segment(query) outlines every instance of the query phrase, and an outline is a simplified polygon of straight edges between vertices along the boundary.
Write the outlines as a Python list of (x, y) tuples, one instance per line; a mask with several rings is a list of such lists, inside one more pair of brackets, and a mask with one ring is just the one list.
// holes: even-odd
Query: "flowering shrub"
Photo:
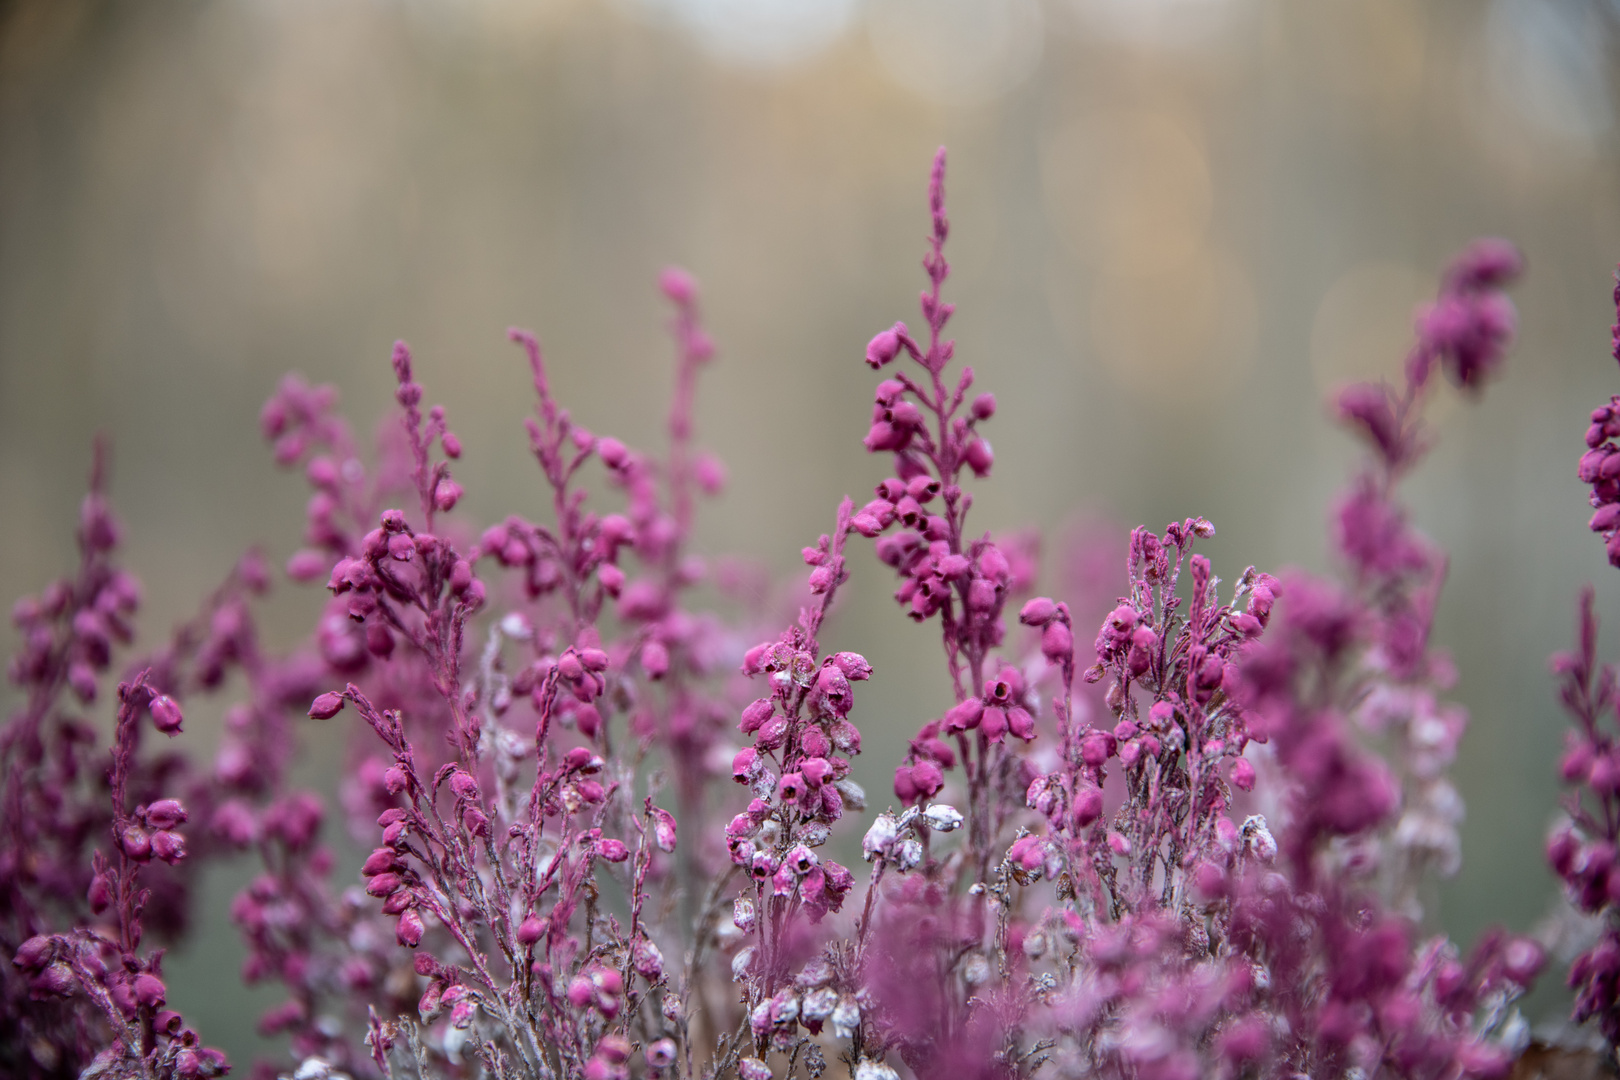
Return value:
[[(678, 370), (662, 456), (586, 430), (552, 397), (539, 342), (518, 330), (537, 396), (529, 442), (552, 500), (550, 521), (510, 516), (478, 532), (457, 517), (459, 441), (395, 346), (398, 418), (368, 466), (329, 389), (288, 376), (261, 415), (276, 458), (311, 484), (304, 541), (286, 573), (329, 592), (310, 640), (284, 657), (258, 647), (252, 605), (270, 575), (250, 554), (159, 654), (123, 663), (110, 759), (82, 714), (100, 695), (139, 603), (139, 587), (113, 563), (119, 535), (97, 470), (80, 520), (80, 570), (14, 609), (24, 644), (9, 670), (24, 699), (0, 736), (3, 782), (0, 1061), (8, 1075), (198, 1079), (229, 1068), (167, 1004), (160, 946), (183, 934), (194, 875), (210, 858), (251, 851), (263, 867), (230, 907), (246, 948), (243, 979), (284, 988), (260, 1029), (290, 1039), (292, 1060), (254, 1066), (262, 1076), (820, 1077), (836, 1059), (857, 1080), (917, 1077), (1504, 1076), (1529, 1037), (1514, 1005), (1544, 962), (1534, 941), (1495, 931), (1467, 951), (1420, 931), (1419, 882), (1457, 870), (1460, 799), (1447, 777), (1467, 716), (1444, 698), (1454, 673), (1429, 641), (1446, 555), (1409, 525), (1397, 488), (1430, 445), (1421, 418), (1443, 375), (1471, 396), (1498, 370), (1513, 334), (1514, 249), (1483, 241), (1460, 255), (1425, 310), (1400, 381), (1347, 388), (1335, 408), (1369, 450), (1333, 515), (1342, 580), (1244, 568), (1226, 588), (1196, 545), (1215, 531), (1203, 517), (1131, 533), (1122, 588), (1093, 633), (1089, 606), (1035, 595), (1031, 545), (971, 531), (969, 483), (989, 477), (995, 398), (953, 362), (943, 151), (932, 172), (921, 334), (898, 322), (870, 340), (865, 360), (881, 372), (865, 446), (884, 463), (869, 502), (843, 501), (828, 533), (804, 550), (808, 586), (796, 620), (754, 610), (728, 618), (693, 607), (696, 583), (733, 584), (689, 550), (698, 497), (721, 488), (724, 470), (693, 443), (696, 377), (713, 356), (690, 276), (666, 271)], [(911, 621), (937, 626), (954, 705), (919, 726), (873, 814), (849, 770), (863, 743), (855, 685), (876, 676), (866, 659), (822, 642), (853, 543), (869, 540), (899, 581), (894, 598)], [(1580, 790), (1548, 852), (1583, 909), (1614, 911), (1620, 751), (1599, 722), (1615, 701), (1613, 673), (1596, 666), (1589, 600), (1579, 656), (1562, 662), (1566, 702), (1580, 724), (1563, 772)], [(351, 726), (351, 761), (337, 807), (288, 783), (300, 714)], [(220, 690), (234, 671), (242, 688), (212, 765), (149, 747), (154, 733), (181, 735), (183, 701)], [(1570, 974), (1607, 1040), (1620, 1039), (1620, 943), (1613, 922)], [(1596, 415), (1582, 472), (1616, 558), (1619, 400)], [(360, 866), (341, 866), (321, 838), (330, 818), (373, 849)], [(837, 833), (859, 839), (864, 868), (830, 857)], [(598, 472), (620, 494), (600, 509), (585, 480)]]

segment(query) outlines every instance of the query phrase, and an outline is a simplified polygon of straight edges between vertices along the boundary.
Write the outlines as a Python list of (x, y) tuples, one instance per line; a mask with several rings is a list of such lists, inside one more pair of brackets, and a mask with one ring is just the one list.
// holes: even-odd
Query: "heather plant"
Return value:
[[(98, 466), (80, 525), (80, 572), (15, 609), (24, 644), (10, 671), (24, 698), (0, 737), (6, 819), (0, 856), (4, 1069), (14, 1075), (200, 1079), (228, 1068), (167, 1005), (158, 942), (179, 939), (198, 865), (245, 851), (262, 867), (230, 907), (245, 948), (244, 980), (283, 988), (259, 1029), (288, 1040), (292, 1057), (253, 1066), (264, 1077), (817, 1077), (834, 1067), (858, 1079), (948, 1077), (1505, 1076), (1529, 1035), (1514, 1005), (1544, 962), (1537, 943), (1497, 930), (1465, 952), (1422, 924), (1425, 882), (1458, 869), (1461, 801), (1446, 774), (1466, 725), (1448, 658), (1429, 641), (1447, 565), (1443, 549), (1411, 527), (1398, 487), (1430, 445), (1422, 413), (1445, 379), (1474, 397), (1500, 368), (1515, 327), (1505, 288), (1521, 269), (1517, 251), (1495, 240), (1465, 250), (1425, 309), (1399, 381), (1346, 388), (1334, 408), (1369, 450), (1333, 513), (1338, 579), (1245, 567), (1226, 588), (1197, 544), (1215, 532), (1202, 516), (1132, 531), (1117, 592), (1094, 631), (1091, 600), (1036, 595), (1036, 544), (970, 529), (971, 485), (992, 473), (995, 399), (954, 359), (943, 150), (931, 173), (921, 334), (898, 322), (871, 338), (865, 361), (881, 372), (865, 446), (884, 463), (868, 501), (843, 500), (827, 533), (805, 548), (798, 615), (754, 603), (702, 607), (705, 580), (727, 591), (731, 572), (690, 549), (700, 495), (721, 489), (725, 470), (697, 447), (693, 411), (699, 373), (715, 356), (689, 275), (664, 273), (677, 368), (665, 448), (652, 452), (586, 429), (554, 398), (538, 339), (515, 329), (536, 396), (527, 434), (552, 511), (544, 523), (510, 515), (480, 530), (458, 516), (460, 442), (419, 382), (405, 344), (393, 350), (397, 409), (368, 464), (330, 389), (289, 375), (260, 416), (278, 463), (301, 469), (311, 489), (302, 544), (286, 575), (328, 593), (308, 642), (280, 657), (259, 647), (251, 604), (270, 576), (251, 554), (157, 654), (126, 660), (109, 755), (85, 719), (137, 606), (138, 588), (111, 563), (117, 537)], [(849, 772), (863, 741), (854, 685), (883, 674), (836, 642), (835, 600), (852, 582), (848, 544), (870, 539), (909, 620), (938, 628), (951, 707), (919, 722), (877, 813)], [(1611, 912), (1618, 776), (1600, 717), (1615, 701), (1613, 674), (1596, 667), (1589, 602), (1579, 657), (1564, 664), (1565, 698), (1581, 726), (1564, 775), (1585, 787), (1549, 850), (1588, 911)], [(300, 714), (347, 727), (349, 759), (335, 805), (289, 784)], [(187, 697), (233, 694), (213, 765), (143, 748), (147, 725), (176, 736)], [(1612, 1041), (1619, 951), (1610, 918), (1602, 942), (1575, 965), (1581, 1005)], [(1593, 427), (1594, 530), (1614, 530), (1609, 416)], [(338, 827), (371, 850), (357, 866), (341, 866), (326, 831)], [(860, 837), (861, 873), (831, 858), (836, 833)]]

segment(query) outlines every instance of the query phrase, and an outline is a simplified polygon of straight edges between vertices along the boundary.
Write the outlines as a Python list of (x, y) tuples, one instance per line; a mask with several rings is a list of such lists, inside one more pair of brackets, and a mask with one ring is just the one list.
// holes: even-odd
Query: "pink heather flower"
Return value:
[(154, 724), (159, 731), (171, 737), (180, 733), (183, 719), (179, 705), (168, 695), (158, 695), (151, 700), (150, 709)]
[(332, 692), (326, 692), (315, 698), (308, 711), (310, 717), (316, 719), (330, 719), (343, 709), (344, 699), (342, 693)]

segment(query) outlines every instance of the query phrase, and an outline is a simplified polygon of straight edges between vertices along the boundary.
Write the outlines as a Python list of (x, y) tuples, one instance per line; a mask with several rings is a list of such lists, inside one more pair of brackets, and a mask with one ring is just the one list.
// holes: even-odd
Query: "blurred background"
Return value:
[[(288, 368), (337, 385), (362, 432), (389, 406), (391, 341), (410, 340), (422, 380), (463, 440), (464, 517), (479, 524), (510, 511), (541, 517), (545, 504), (519, 422), (531, 403), (521, 355), (503, 339), (508, 324), (533, 327), (545, 344), (559, 395), (591, 429), (657, 448), (671, 368), (655, 274), (672, 261), (697, 273), (720, 356), (702, 386), (699, 439), (729, 462), (731, 485), (699, 526), (703, 550), (746, 554), (791, 573), (845, 492), (861, 497), (886, 471), (861, 448), (874, 378), (859, 361), (870, 334), (915, 312), (930, 156), (947, 143), (958, 352), (998, 396), (995, 475), (974, 490), (980, 528), (1041, 527), (1059, 588), (1065, 530), (1081, 519), (1103, 530), (1203, 514), (1220, 530), (1205, 549), (1228, 581), (1249, 564), (1330, 569), (1325, 512), (1357, 454), (1321, 404), (1336, 383), (1395, 370), (1440, 266), (1474, 235), (1505, 235), (1527, 252), (1520, 341), (1502, 379), (1477, 406), (1440, 396), (1440, 447), (1407, 491), (1419, 523), (1454, 555), (1438, 638), (1456, 657), (1473, 722), (1456, 775), (1468, 807), (1462, 875), (1441, 889), (1435, 921), (1465, 943), (1490, 922), (1528, 929), (1554, 899), (1539, 847), (1555, 807), (1561, 729), (1545, 658), (1570, 640), (1577, 589), (1596, 578), (1602, 611), (1620, 627), (1620, 575), (1607, 568), (1574, 472), (1588, 411), (1620, 387), (1608, 350), (1611, 273), (1620, 253), (1619, 4), (1595, 0), (528, 0), (9, 0), (0, 15), (0, 595), (15, 597), (72, 567), (71, 534), (96, 431), (114, 443), (113, 499), (129, 526), (125, 561), (147, 584), (146, 645), (186, 614), (251, 543), (281, 561), (299, 544), (305, 487), (274, 468), (257, 432), (258, 407)], [(853, 593), (826, 640), (868, 654), (879, 672), (858, 703), (868, 737), (862, 776), (879, 792), (904, 737), (944, 702), (937, 640), (888, 601), (889, 577), (862, 544)], [(212, 1042), (242, 1055), (265, 997), (236, 989), (240, 954), (224, 910), (246, 867), (211, 877), (203, 942), (169, 959), (175, 1002)], [(281, 586), (266, 612), (269, 636), (290, 643), (319, 609), (317, 591)], [(206, 754), (217, 722), (200, 713), (187, 738)], [(329, 786), (338, 753), (305, 770)]]

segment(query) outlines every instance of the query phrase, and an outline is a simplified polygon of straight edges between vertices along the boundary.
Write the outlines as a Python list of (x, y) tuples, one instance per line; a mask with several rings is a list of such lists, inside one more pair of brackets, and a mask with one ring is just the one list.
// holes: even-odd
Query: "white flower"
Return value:
[(963, 815), (953, 807), (945, 804), (932, 804), (925, 810), (924, 815), (930, 827), (940, 832), (950, 832), (955, 830), (963, 824)]
[(860, 1025), (861, 1015), (859, 1007), (853, 997), (844, 996), (832, 1011), (831, 1018), (835, 1037), (839, 1039), (851, 1038)]
[(845, 808), (850, 810), (861, 811), (865, 809), (867, 804), (866, 794), (863, 787), (851, 779), (846, 778), (834, 782), (834, 786), (841, 796)]
[(801, 1015), (808, 1021), (824, 1021), (833, 1014), (839, 1003), (838, 993), (830, 987), (822, 987), (806, 994), (802, 1000)]
[(1278, 847), (1274, 837), (1269, 830), (1266, 820), (1262, 815), (1255, 814), (1246, 818), (1241, 831), (1247, 845), (1254, 855), (1264, 862), (1270, 862), (1277, 855)]
[(864, 837), (862, 844), (865, 860), (870, 861), (878, 855), (886, 852), (899, 834), (899, 824), (893, 815), (884, 812), (878, 816)]
[(854, 1080), (899, 1080), (898, 1073), (892, 1068), (880, 1062), (869, 1060), (863, 1060), (857, 1064), (854, 1075)]

